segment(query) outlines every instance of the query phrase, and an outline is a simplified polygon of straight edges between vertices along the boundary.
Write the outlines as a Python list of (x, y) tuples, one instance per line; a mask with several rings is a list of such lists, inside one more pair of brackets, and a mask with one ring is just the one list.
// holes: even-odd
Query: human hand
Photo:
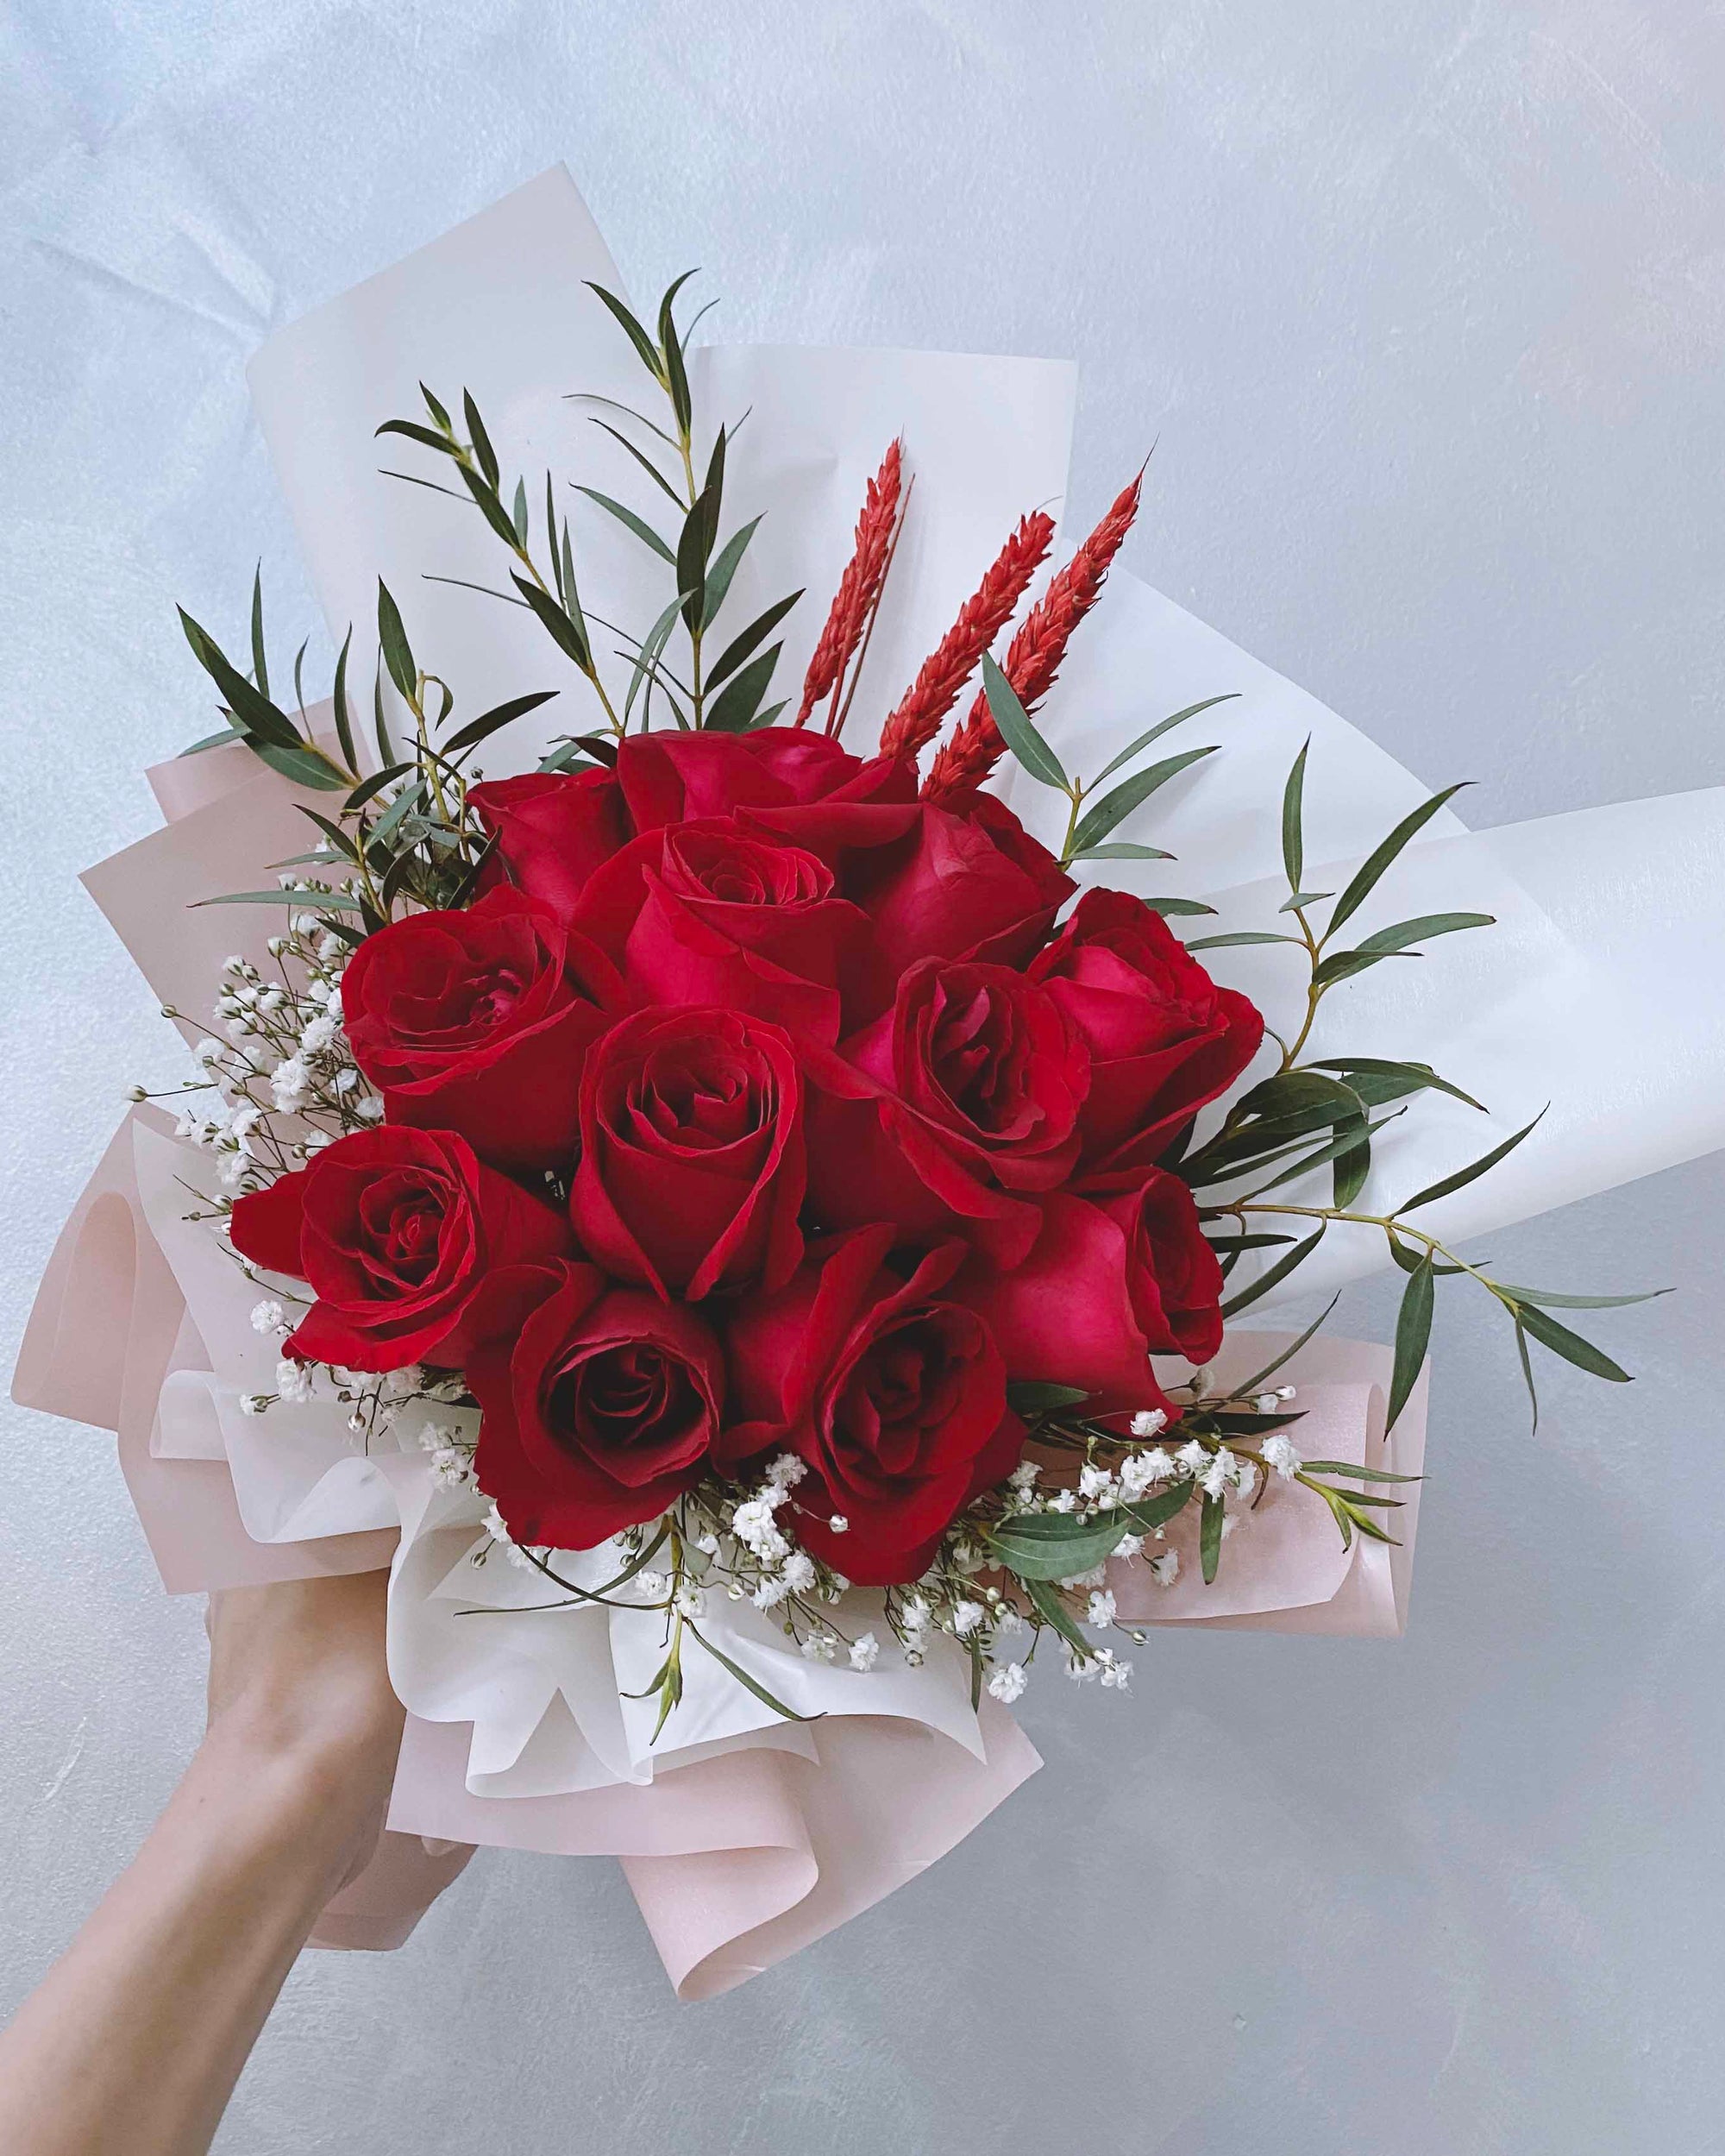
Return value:
[(211, 1597), (208, 1619), (210, 1650), (206, 1750), (227, 1773), (279, 1778), (297, 1792), (308, 1816), (341, 1857), (340, 1877), (350, 1879), (365, 1866), (381, 1832), (405, 1717), (389, 1682), (385, 1650), (386, 1572), (229, 1588)]

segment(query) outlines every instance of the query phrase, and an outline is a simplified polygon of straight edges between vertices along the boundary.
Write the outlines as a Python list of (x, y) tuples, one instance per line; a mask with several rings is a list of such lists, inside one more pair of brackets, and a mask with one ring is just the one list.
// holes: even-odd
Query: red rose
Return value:
[(1081, 1386), (1093, 1396), (1089, 1412), (1117, 1415), (1168, 1405), (1150, 1367), (1151, 1344), (1141, 1328), (1128, 1284), (1128, 1241), (1120, 1224), (1098, 1205), (1057, 1191), (1043, 1202), (1040, 1234), (1023, 1264), (1004, 1273), (975, 1260), (967, 1266), (952, 1292), (982, 1316), (999, 1346), (1009, 1378)]
[(1082, 1121), (1085, 1183), (1115, 1189), (1136, 1183), (1195, 1111), (1220, 1095), (1250, 1062), (1263, 1040), (1263, 1017), (1245, 996), (1217, 985), (1151, 909), (1130, 895), (1097, 888), (1085, 892), (1058, 935), (1030, 963), (1029, 977), (1044, 986), (1090, 1049), (1093, 1077)]
[(622, 1021), (589, 1052), (580, 1091), (581, 1153), (571, 1194), (570, 1213), (582, 1248), (614, 1275), (691, 1299), (761, 1279), (776, 1287), (795, 1270), (803, 1244), (797, 1220), (806, 1182), (801, 1075), (789, 1038), (780, 1028), (733, 1011), (699, 1007), (646, 1011)]
[[(824, 1242), (780, 1294), (750, 1299), (737, 1312), (727, 1340), (735, 1422), (723, 1442), (730, 1464), (769, 1447), (793, 1449), (812, 1470), (794, 1489), (791, 1523), (796, 1539), (853, 1581), (870, 1586), (913, 1580), (925, 1570), (945, 1528), (969, 1499), (1010, 1473), (1022, 1450), (1024, 1427), (1006, 1408), (1002, 1360), (978, 1315), (941, 1295), (963, 1258), (963, 1246), (949, 1243), (900, 1273), (887, 1265), (895, 1231), (875, 1225)], [(842, 1531), (829, 1524), (835, 1514), (848, 1523)]]
[(589, 881), (575, 914), (576, 923), (617, 965), (640, 1001), (671, 1004), (712, 1004), (756, 1014), (831, 1046), (845, 1023), (879, 1008), (868, 920), (857, 908), (836, 896), (833, 871), (815, 855), (732, 818), (711, 818), (651, 831), (631, 843)]
[(587, 1046), (626, 1004), (624, 986), (607, 960), (562, 924), (551, 906), (505, 886), (466, 909), (412, 915), (379, 931), (360, 945), (341, 984), (344, 1023), (357, 1064), (384, 1092), (388, 1116), (395, 1122), (458, 1130), (492, 1165), (523, 1171), (566, 1166), (575, 1152), (579, 1076)]
[(306, 1279), (317, 1299), (286, 1344), (300, 1359), (382, 1372), (423, 1361), (460, 1367), (471, 1336), (466, 1319), (487, 1272), (498, 1267), (550, 1257), (568, 1248), (570, 1231), (560, 1211), (480, 1162), (466, 1140), (455, 1133), (389, 1126), (343, 1137), (263, 1191), (236, 1200), (231, 1219), (232, 1243), (242, 1254), (267, 1270)]
[(1026, 833), (1010, 809), (989, 795), (957, 795), (958, 808), (922, 803), (903, 836), (850, 856), (840, 887), (871, 916), (882, 956), (895, 971), (927, 956), (975, 958), (1021, 966), (1045, 938), (1059, 908), (1076, 887), (1051, 853)]
[(1202, 1232), (1197, 1207), (1187, 1185), (1175, 1174), (1152, 1168), (1138, 1189), (1096, 1199), (1125, 1235), (1127, 1287), (1138, 1323), (1153, 1354), (1179, 1354), (1195, 1365), (1208, 1361), (1221, 1346), (1223, 1277), (1217, 1256)]
[(685, 820), (731, 814), (743, 807), (779, 807), (819, 800), (852, 785), (865, 770), (862, 760), (819, 732), (781, 726), (740, 733), (682, 731), (631, 735), (620, 744), (616, 774), (637, 833)]
[(693, 1312), (637, 1289), (616, 1287), (591, 1265), (564, 1263), (514, 1267), (492, 1278), (474, 1314), (477, 1342), (467, 1362), (467, 1380), (483, 1411), (475, 1461), (477, 1479), (518, 1540), (526, 1545), (586, 1549), (629, 1526), (655, 1518), (701, 1476), (717, 1432), (724, 1392), (724, 1361), (717, 1338)]
[(488, 889), (505, 880), (545, 901), (567, 917), (588, 877), (632, 835), (621, 789), (612, 771), (592, 768), (572, 773), (531, 773), (470, 788), (467, 799), (486, 832), (498, 839), (497, 852), (485, 876)]
[(886, 1218), (914, 1233), (945, 1233), (959, 1228), (1002, 1264), (1017, 1263), (1038, 1230), (1038, 1216), (1024, 1194), (1052, 1189), (1068, 1177), (1078, 1155), (1077, 1118), (1088, 1084), (1088, 1055), (1047, 994), (1005, 965), (933, 960), (913, 966), (901, 978), (893, 1009), (844, 1046), (842, 1057), (811, 1051), (811, 1195), (826, 1225), (850, 1226)]

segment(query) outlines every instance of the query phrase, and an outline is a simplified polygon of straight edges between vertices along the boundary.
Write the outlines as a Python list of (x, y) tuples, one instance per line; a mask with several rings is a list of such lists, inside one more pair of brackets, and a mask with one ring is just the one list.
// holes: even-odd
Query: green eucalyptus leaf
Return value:
[(586, 280), (588, 286), (624, 329), (641, 361), (655, 380), (663, 385), (665, 377), (660, 355), (646, 331), (624, 301), (599, 284)]
[(1318, 1229), (1270, 1266), (1245, 1289), (1221, 1306), (1224, 1317), (1233, 1317), (1251, 1305), (1285, 1279), (1315, 1250), (1323, 1237), (1327, 1223), (1320, 1223)]
[(270, 694), (263, 621), (260, 561), (255, 569), (251, 606), (250, 633), (253, 658), (253, 678), (260, 692), (267, 697)]
[(1529, 1288), (1496, 1282), (1500, 1292), (1514, 1301), (1552, 1307), (1578, 1309), (1600, 1309), (1626, 1307), (1657, 1298), (1674, 1291), (1665, 1289), (1611, 1296), (1586, 1296)]
[(500, 467), (477, 405), (469, 392), (463, 390), (463, 409), (473, 450), (486, 483), (494, 495), (500, 484)]
[(703, 720), (706, 731), (738, 732), (749, 729), (768, 688), (783, 645), (776, 642), (738, 671), (706, 710)]
[(1538, 1125), (1546, 1110), (1543, 1109), (1528, 1124), (1472, 1163), (1419, 1191), (1396, 1210), (1402, 1214), (1457, 1191), (1487, 1172), (1523, 1141)]
[(678, 556), (658, 533), (632, 510), (598, 490), (584, 486), (577, 486), (576, 489), (603, 508), (668, 563), (675, 566)]
[(1166, 758), (1123, 782), (1082, 816), (1073, 836), (1073, 851), (1080, 854), (1103, 839), (1154, 793), (1175, 776), (1215, 751), (1215, 744)]
[[(707, 673), (706, 686), (711, 692), (749, 657), (788, 613), (804, 594), (801, 589), (768, 607), (730, 642)], [(681, 597), (671, 610), (674, 617), (681, 602)]]
[(1347, 1076), (1364, 1074), (1408, 1082), (1409, 1090), (1433, 1090), (1445, 1094), (1480, 1112), (1485, 1112), (1481, 1103), (1436, 1073), (1429, 1065), (1416, 1062), (1365, 1057), (1344, 1057), (1318, 1061), (1307, 1067), (1325, 1072), (1335, 1071)]
[(1202, 1578), (1207, 1585), (1213, 1583), (1218, 1572), (1226, 1512), (1224, 1499), (1206, 1493), (1201, 1499), (1200, 1526), (1200, 1556)]
[(392, 419), (381, 424), (375, 431), (374, 438), (388, 435), (400, 436), (452, 458), (456, 453), (454, 444), (432, 430), (415, 422), (401, 419)]
[(1434, 1286), (1433, 1264), (1429, 1254), (1408, 1277), (1398, 1315), (1386, 1427), (1393, 1430), (1423, 1367), (1428, 1346), (1434, 1305)]
[(1344, 889), (1333, 911), (1327, 933), (1331, 933), (1352, 916), (1413, 837), (1458, 793), (1472, 782), (1458, 782), (1441, 789), (1403, 819), (1364, 862)]
[(1048, 1581), (1037, 1580), (1026, 1581), (1027, 1595), (1039, 1617), (1057, 1633), (1081, 1658), (1088, 1661), (1094, 1658), (1095, 1650), (1061, 1600), (1057, 1590)]
[(589, 422), (605, 431), (627, 451), (681, 512), (685, 506), (671, 482), (666, 479), (655, 462), (622, 432), (604, 420), (590, 416)]
[(1283, 910), (1289, 910), (1308, 896), (1300, 889), (1304, 867), (1302, 808), (1304, 779), (1310, 744), (1309, 735), (1295, 760), (1284, 788), (1282, 811), (1281, 833), (1284, 869), (1291, 892), (1295, 895)]
[(1571, 1364), (1590, 1373), (1615, 1383), (1630, 1383), (1630, 1374), (1601, 1350), (1551, 1316), (1536, 1304), (1519, 1304), (1516, 1313), (1522, 1329), (1535, 1340)]
[(1145, 747), (1176, 726), (1214, 707), (1238, 698), (1239, 692), (1227, 692), (1190, 705), (1164, 719), (1144, 732), (1109, 762), (1089, 784), (1089, 790), (1093, 791)]
[(1072, 1516), (1051, 1513), (1011, 1514), (986, 1533), (986, 1543), (994, 1557), (1026, 1581), (1051, 1581), (1070, 1578), (1095, 1568), (1111, 1555), (1127, 1530), (1124, 1519), (1113, 1514), (1089, 1521), (1077, 1521)]
[[(1051, 787), (1064, 790), (1070, 784), (1057, 757), (1035, 726), (1007, 679), (990, 654), (984, 653), (982, 661), (982, 678), (988, 707), (1003, 739), (1026, 774)], [(1075, 836), (1075, 845), (1085, 844), (1082, 827)]]
[(1125, 859), (1167, 860), (1177, 858), (1168, 851), (1137, 842), (1117, 841), (1105, 843), (1088, 849), (1081, 858), (1090, 859)]
[(386, 585), (380, 579), (378, 584), (378, 632), (380, 647), (388, 675), (404, 700), (411, 705), (417, 694), (417, 671), (399, 611)]
[(703, 632), (710, 629), (724, 602), (737, 569), (762, 519), (757, 516), (740, 528), (723, 546), (708, 568), (701, 624)]
[(592, 675), (593, 663), (590, 649), (584, 637), (555, 600), (518, 573), (511, 572), (511, 579), (522, 596), (555, 641), (583, 674)]
[(533, 693), (509, 700), (465, 724), (442, 744), (443, 755), (452, 757), (475, 745), (506, 725), (550, 701), (558, 691)]

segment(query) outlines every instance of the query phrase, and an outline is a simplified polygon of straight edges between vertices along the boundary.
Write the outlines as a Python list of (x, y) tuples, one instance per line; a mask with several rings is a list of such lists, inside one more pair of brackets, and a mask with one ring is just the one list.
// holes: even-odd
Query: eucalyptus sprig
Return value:
[[(1029, 776), (1066, 796), (1069, 812), (1059, 856), (1063, 868), (1083, 859), (1167, 860), (1176, 857), (1146, 844), (1113, 840), (1111, 833), (1131, 814), (1175, 776), (1215, 752), (1218, 744), (1186, 751), (1141, 768), (1098, 799), (1094, 798), (1105, 783), (1162, 736), (1206, 710), (1235, 699), (1238, 691), (1212, 696), (1186, 707), (1145, 730), (1113, 757), (1090, 782), (1070, 776), (992, 655), (983, 654), (981, 676), (991, 715), (1018, 763)], [(1215, 909), (1189, 899), (1165, 898), (1145, 902), (1164, 915), (1207, 915)]]

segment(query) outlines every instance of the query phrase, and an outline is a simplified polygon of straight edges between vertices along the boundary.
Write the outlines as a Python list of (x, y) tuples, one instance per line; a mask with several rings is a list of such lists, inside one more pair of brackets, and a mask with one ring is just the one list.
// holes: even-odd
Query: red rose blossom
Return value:
[(819, 732), (780, 726), (740, 733), (684, 731), (630, 735), (619, 745), (616, 776), (637, 833), (682, 821), (731, 814), (745, 807), (781, 807), (820, 800), (852, 785), (864, 770), (862, 760)]
[(575, 1152), (579, 1076), (587, 1046), (627, 1004), (623, 984), (607, 960), (564, 926), (553, 907), (504, 886), (463, 910), (425, 912), (403, 918), (366, 939), (349, 962), (342, 982), (343, 1021), (355, 1060), (383, 1093), (391, 1122), (458, 1130), (491, 1165), (523, 1171), (565, 1166)]
[(1029, 964), (1029, 978), (1044, 985), (1091, 1053), (1092, 1081), (1082, 1119), (1084, 1185), (1118, 1188), (1137, 1184), (1195, 1111), (1221, 1094), (1250, 1062), (1263, 1040), (1263, 1017), (1244, 995), (1218, 986), (1153, 910), (1126, 893), (1095, 888), (1085, 892), (1057, 936)]
[(614, 1275), (695, 1302), (717, 1288), (737, 1288), (759, 1279), (777, 1286), (796, 1268), (803, 1246), (798, 1219), (806, 1183), (801, 1074), (789, 1036), (779, 1027), (731, 1010), (694, 1007), (649, 1009), (620, 1021), (589, 1051), (580, 1091), (581, 1153), (570, 1197), (570, 1214), (582, 1248)]
[(716, 1336), (694, 1312), (638, 1289), (617, 1287), (590, 1264), (515, 1267), (493, 1275), (474, 1311), (475, 1346), (466, 1366), (468, 1385), (483, 1409), (474, 1473), (514, 1537), (523, 1545), (589, 1549), (624, 1529), (656, 1517), (703, 1474), (718, 1430), (724, 1395), (724, 1360)]
[(851, 857), (840, 887), (870, 915), (884, 960), (897, 970), (926, 957), (971, 957), (1021, 966), (1044, 941), (1060, 907), (1076, 887), (1052, 855), (1028, 833), (1009, 808), (992, 796), (975, 793), (956, 796), (943, 806), (922, 803), (901, 837)]
[(963, 1257), (963, 1245), (950, 1243), (896, 1271), (888, 1262), (895, 1231), (875, 1225), (816, 1245), (793, 1280), (778, 1294), (751, 1298), (740, 1307), (727, 1336), (734, 1421), (722, 1443), (728, 1464), (768, 1449), (791, 1449), (812, 1470), (794, 1488), (788, 1524), (798, 1542), (859, 1584), (879, 1585), (916, 1579), (925, 1568), (945, 1528), (970, 1499), (1008, 1474), (1022, 1453), (1024, 1426), (1007, 1408), (1002, 1360), (979, 1316), (942, 1293)]
[(1002, 1272), (977, 1259), (968, 1265), (951, 1292), (982, 1315), (998, 1344), (1009, 1379), (1081, 1386), (1092, 1396), (1088, 1411), (1107, 1416), (1168, 1405), (1150, 1367), (1151, 1342), (1144, 1334), (1129, 1287), (1127, 1238), (1120, 1223), (1099, 1205), (1057, 1191), (1042, 1202), (1040, 1233), (1023, 1263)]
[(814, 854), (750, 826), (745, 819), (709, 818), (650, 831), (627, 846), (589, 881), (574, 917), (580, 930), (615, 962), (632, 992), (643, 1003), (712, 1004), (753, 1013), (831, 1046), (847, 1024), (880, 1007), (869, 921), (856, 907), (835, 895), (834, 872)]
[(571, 773), (532, 773), (473, 786), (466, 797), (487, 833), (497, 838), (497, 852), (484, 875), (485, 889), (508, 881), (568, 915), (590, 875), (633, 834), (617, 776), (610, 770), (590, 769)]
[(931, 960), (912, 967), (900, 980), (894, 1009), (831, 1056), (811, 1052), (811, 1192), (822, 1222), (835, 1228), (887, 1218), (912, 1233), (962, 1232), (982, 1243), (996, 1263), (1017, 1263), (1038, 1230), (1038, 1216), (1026, 1194), (1052, 1189), (1069, 1176), (1078, 1154), (1077, 1119), (1088, 1084), (1088, 1055), (1047, 994), (1005, 965)]
[(1202, 1232), (1196, 1204), (1187, 1185), (1174, 1174), (1152, 1168), (1137, 1189), (1095, 1199), (1126, 1235), (1126, 1285), (1138, 1326), (1152, 1354), (1178, 1354), (1195, 1365), (1208, 1361), (1220, 1348), (1224, 1333), (1220, 1304), (1225, 1285), (1220, 1262)]
[(236, 1200), (230, 1228), (235, 1250), (267, 1271), (306, 1279), (317, 1298), (286, 1344), (301, 1359), (368, 1371), (390, 1371), (419, 1361), (459, 1368), (471, 1339), (467, 1320), (474, 1297), (492, 1268), (556, 1255), (570, 1245), (568, 1225), (558, 1210), (480, 1162), (466, 1140), (454, 1133), (389, 1126), (343, 1137), (262, 1191)]

